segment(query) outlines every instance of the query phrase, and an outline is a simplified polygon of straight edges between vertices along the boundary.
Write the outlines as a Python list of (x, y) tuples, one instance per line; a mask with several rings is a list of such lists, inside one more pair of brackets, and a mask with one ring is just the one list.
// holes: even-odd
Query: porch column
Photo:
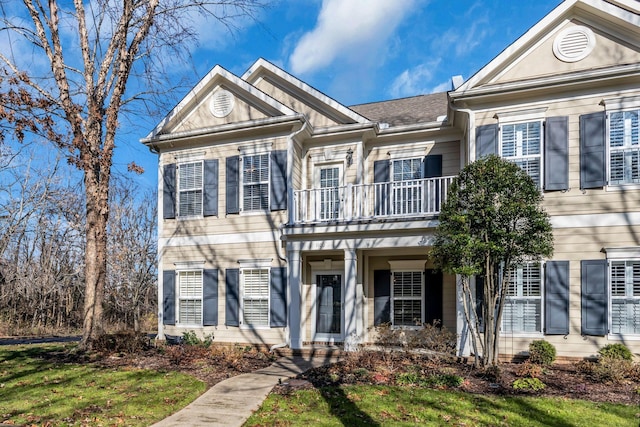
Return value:
[(359, 337), (357, 323), (357, 300), (358, 296), (357, 287), (357, 257), (356, 250), (351, 248), (346, 248), (344, 257), (345, 261), (344, 271), (345, 279), (345, 294), (344, 298), (345, 310), (344, 314), (345, 324), (345, 334), (344, 343), (345, 351), (355, 351), (359, 342)]
[(464, 305), (463, 300), (464, 296), (462, 284), (462, 278), (460, 275), (456, 275), (456, 318), (457, 340), (457, 347), (456, 352), (458, 356), (465, 357), (470, 355), (469, 331), (464, 310)]
[(302, 305), (301, 290), (302, 286), (301, 263), (300, 251), (296, 249), (288, 249), (287, 253), (289, 269), (288, 267), (289, 319), (290, 349), (302, 349), (301, 316)]

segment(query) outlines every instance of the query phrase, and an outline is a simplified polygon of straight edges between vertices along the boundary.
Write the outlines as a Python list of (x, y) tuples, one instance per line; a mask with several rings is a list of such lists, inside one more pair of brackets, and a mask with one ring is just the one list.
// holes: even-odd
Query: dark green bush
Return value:
[(528, 377), (529, 378), (521, 378), (514, 381), (512, 385), (513, 389), (517, 390), (526, 391), (538, 391), (543, 390), (546, 386), (540, 379), (536, 378), (532, 378)]
[(609, 358), (615, 360), (625, 360), (630, 361), (634, 358), (631, 352), (624, 344), (618, 343), (613, 344), (609, 344), (600, 349), (598, 353), (604, 358)]
[(546, 366), (551, 365), (555, 361), (556, 355), (556, 350), (554, 346), (550, 343), (544, 340), (537, 340), (530, 343), (529, 348), (529, 359), (532, 363), (541, 365)]

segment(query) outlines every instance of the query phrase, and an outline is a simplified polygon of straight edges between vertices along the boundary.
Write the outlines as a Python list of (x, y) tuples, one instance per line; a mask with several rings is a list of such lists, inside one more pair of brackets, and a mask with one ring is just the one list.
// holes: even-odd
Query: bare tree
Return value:
[[(109, 213), (109, 195), (112, 161), (121, 113), (128, 111), (125, 107), (133, 101), (143, 99), (163, 85), (158, 85), (163, 57), (167, 57), (167, 50), (180, 57), (185, 57), (185, 43), (193, 41), (197, 35), (192, 18), (199, 14), (231, 26), (238, 17), (252, 17), (263, 4), (263, 0), (120, 0), (102, 0), (63, 2), (59, 1), (23, 0), (23, 8), (12, 16), (3, 11), (4, 30), (11, 30), (29, 43), (39, 57), (47, 62), (51, 75), (48, 79), (37, 75), (37, 71), (28, 74), (20, 71), (20, 65), (7, 53), (0, 56), (11, 72), (33, 91), (33, 96), (42, 98), (47, 111), (61, 119), (69, 138), (52, 139), (67, 152), (69, 160), (84, 173), (86, 222), (85, 231), (85, 294), (82, 348), (89, 349), (103, 332), (103, 304), (107, 270), (107, 228)], [(156, 85), (144, 90), (144, 81), (136, 79), (143, 76)], [(135, 93), (126, 92), (132, 78), (137, 84)]]

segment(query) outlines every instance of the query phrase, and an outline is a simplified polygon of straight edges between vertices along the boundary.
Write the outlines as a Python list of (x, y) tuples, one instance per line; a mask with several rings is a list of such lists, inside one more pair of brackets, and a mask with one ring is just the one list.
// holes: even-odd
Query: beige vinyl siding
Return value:
[(332, 126), (339, 124), (325, 115), (320, 111), (313, 108), (303, 100), (297, 98), (275, 86), (265, 78), (260, 80), (253, 85), (263, 92), (295, 111), (305, 115), (311, 124), (316, 128)]
[[(165, 130), (169, 133), (181, 132), (227, 124), (236, 123), (267, 118), (266, 114), (245, 101), (240, 97), (234, 94), (234, 107), (229, 115), (221, 118), (215, 117), (210, 110), (210, 103), (215, 90), (208, 92), (204, 99), (191, 110), (187, 116), (173, 127)], [(231, 90), (229, 89), (225, 87), (226, 90)]]
[(618, 66), (622, 64), (640, 63), (640, 52), (601, 32), (597, 28), (590, 27), (594, 33), (596, 42), (593, 50), (585, 59), (575, 62), (565, 62), (558, 59), (553, 52), (553, 44), (556, 36), (562, 29), (584, 24), (577, 20), (573, 20), (553, 33), (542, 42), (516, 61), (501, 75), (494, 82), (500, 83), (560, 74), (600, 68)]

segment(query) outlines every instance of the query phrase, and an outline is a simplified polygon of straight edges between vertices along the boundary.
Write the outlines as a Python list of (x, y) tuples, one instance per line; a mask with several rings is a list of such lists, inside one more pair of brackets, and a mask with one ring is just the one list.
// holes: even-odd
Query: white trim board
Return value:
[(633, 225), (640, 225), (640, 212), (630, 212), (626, 213), (589, 214), (576, 215), (553, 216), (549, 219), (553, 228), (575, 228), (598, 227), (628, 226)]

